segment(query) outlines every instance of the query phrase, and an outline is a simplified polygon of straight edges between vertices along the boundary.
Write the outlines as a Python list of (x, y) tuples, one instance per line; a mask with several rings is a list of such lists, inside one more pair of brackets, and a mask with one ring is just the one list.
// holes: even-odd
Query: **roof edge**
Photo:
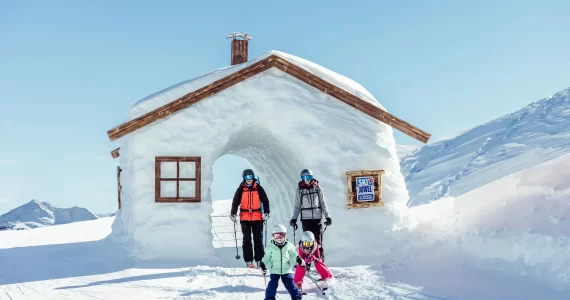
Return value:
[(408, 135), (413, 138), (427, 144), (427, 142), (432, 135), (399, 118), (329, 82), (319, 77), (276, 54), (272, 54), (267, 57), (247, 67), (237, 71), (208, 85), (198, 89), (156, 109), (107, 131), (110, 141), (116, 140), (147, 125), (164, 118), (178, 111), (188, 107), (198, 102), (262, 72), (274, 67), (341, 101), (346, 104), (353, 107), (370, 116)]

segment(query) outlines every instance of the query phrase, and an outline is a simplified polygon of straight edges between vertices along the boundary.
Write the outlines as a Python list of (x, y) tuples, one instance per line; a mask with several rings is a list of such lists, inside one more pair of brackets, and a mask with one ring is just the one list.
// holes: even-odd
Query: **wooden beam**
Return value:
[(347, 204), (346, 207), (350, 209), (353, 208), (364, 208), (376, 206), (384, 206), (384, 203), (380, 201), (380, 202), (363, 203), (359, 203)]
[[(353, 198), (354, 196), (352, 188), (352, 178), (351, 176), (347, 176), (348, 195), (349, 203), (350, 204), (354, 203), (353, 202)], [(347, 175), (349, 175), (348, 173), (347, 171)]]
[(117, 168), (117, 179), (118, 197), (118, 209), (121, 209), (121, 190), (120, 177), (121, 169), (118, 165)]
[(158, 120), (166, 117), (178, 111), (188, 107), (223, 90), (260, 73), (272, 67), (275, 67), (292, 76), (316, 88), (321, 91), (334, 97), (346, 104), (353, 107), (370, 116), (426, 144), (431, 135), (415, 126), (381, 109), (375, 105), (359, 98), (352, 94), (276, 55), (271, 55), (245, 68), (216, 81), (209, 85), (181, 97), (165, 105), (112, 129), (107, 132), (109, 139), (113, 141), (139, 129)]
[(166, 117), (178, 111), (188, 107), (202, 100), (220, 92), (236, 84), (260, 73), (273, 66), (269, 63), (274, 60), (274, 56), (272, 55), (250, 66), (214, 82), (209, 85), (181, 97), (176, 100), (154, 110), (139, 117), (112, 129), (107, 132), (110, 140), (113, 141), (132, 132), (158, 120)]
[(115, 150), (111, 151), (111, 154), (113, 158), (114, 159), (118, 158), (120, 156), (119, 149), (121, 148), (116, 148)]
[(327, 81), (279, 57), (275, 57), (275, 67), (312, 86), (321, 91), (334, 97), (348, 105), (353, 107), (370, 116), (393, 127), (414, 138), (426, 144), (431, 135), (415, 126), (391, 114), (368, 102), (359, 98)]
[(356, 176), (360, 176), (364, 175), (365, 176), (369, 176), (379, 174), (381, 175), (385, 173), (385, 170), (375, 169), (367, 169), (369, 170), (351, 171), (345, 172), (346, 175)]
[(201, 199), (197, 197), (188, 198), (184, 198), (178, 197), (180, 198), (172, 197), (164, 197), (160, 198), (156, 198), (155, 202), (162, 203), (175, 203), (194, 202), (201, 202)]

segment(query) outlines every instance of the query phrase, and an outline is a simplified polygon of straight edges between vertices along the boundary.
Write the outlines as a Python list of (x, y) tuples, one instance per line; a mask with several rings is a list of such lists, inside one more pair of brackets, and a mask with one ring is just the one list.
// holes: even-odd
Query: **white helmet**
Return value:
[(315, 242), (315, 238), (313, 233), (309, 231), (305, 231), (302, 235), (300, 243), (301, 250), (305, 253), (307, 254), (311, 254), (315, 252), (316, 251)]
[(310, 231), (306, 231), (302, 233), (301, 240), (304, 242), (313, 242), (314, 244), (315, 239), (314, 234)]
[(272, 234), (279, 233), (285, 233), (286, 235), (287, 231), (287, 230), (285, 226), (281, 224), (277, 224), (279, 225), (275, 225), (272, 231)]

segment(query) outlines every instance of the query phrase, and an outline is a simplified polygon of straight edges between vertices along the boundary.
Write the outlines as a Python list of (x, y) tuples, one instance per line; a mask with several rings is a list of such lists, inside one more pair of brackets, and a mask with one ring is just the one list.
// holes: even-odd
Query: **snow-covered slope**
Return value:
[(402, 171), (406, 179), (406, 184), (410, 195), (409, 206), (413, 206), (426, 203), (448, 196), (456, 196), (508, 175), (570, 152), (570, 89), (566, 89), (550, 97), (533, 103), (520, 110), (464, 132), (453, 138), (439, 141), (422, 147), (401, 161)]
[(97, 219), (97, 216), (88, 211), (87, 209), (75, 206), (70, 208), (58, 208), (54, 207), (48, 203), (35, 200), (29, 202), (12, 210), (5, 214), (0, 216), (0, 227), (14, 229), (30, 229), (47, 226), (64, 224), (81, 221), (92, 220)]
[(413, 145), (403, 145), (397, 144), (396, 146), (396, 150), (399, 158), (402, 159), (412, 153), (419, 148), (419, 146)]
[[(405, 267), (398, 268), (398, 273), (387, 277), (393, 280), (405, 280), (413, 285), (423, 281), (425, 287), (441, 295), (466, 299), (570, 299), (570, 153), (503, 178), (455, 198), (449, 197), (409, 209), (417, 221), (414, 231), (419, 242), (415, 254), (409, 255)], [(439, 282), (426, 282), (425, 278), (438, 269)], [(463, 289), (470, 290), (470, 294), (463, 294)]]

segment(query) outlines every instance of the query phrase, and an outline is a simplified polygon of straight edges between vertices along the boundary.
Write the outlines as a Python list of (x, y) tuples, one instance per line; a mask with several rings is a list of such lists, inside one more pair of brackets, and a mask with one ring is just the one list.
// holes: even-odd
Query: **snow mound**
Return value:
[(360, 98), (385, 110), (369, 92), (359, 84), (348, 78), (312, 62), (296, 56), (282, 52), (273, 50), (265, 53), (247, 62), (240, 64), (222, 68), (215, 70), (190, 80), (179, 83), (142, 99), (135, 103), (131, 108), (128, 114), (126, 122), (134, 119), (171, 102), (186, 94), (190, 93), (251, 65), (272, 55), (276, 55), (319, 77), (324, 79), (352, 94)]
[[(396, 151), (392, 128), (274, 67), (174, 114), (144, 127), (122, 138), (120, 164), (123, 171), (121, 177), (123, 189), (122, 208), (117, 214), (113, 230), (114, 238), (127, 244), (132, 254), (142, 260), (165, 259), (207, 260), (217, 255), (212, 244), (212, 206), (210, 186), (213, 180), (212, 166), (218, 158), (227, 154), (239, 156), (248, 161), (261, 177), (271, 203), (271, 216), (269, 228), (277, 224), (289, 224), (301, 169), (311, 168), (323, 188), (332, 216), (334, 230), (326, 230), (324, 243), (333, 263), (356, 264), (375, 255), (373, 251), (355, 251), (342, 255), (332, 255), (343, 251), (347, 243), (359, 249), (383, 249), (381, 235), (400, 225), (401, 215), (406, 208), (407, 194)], [(201, 203), (155, 203), (155, 160), (155, 156), (201, 156)], [(347, 189), (345, 171), (383, 168), (383, 199), (386, 206), (364, 209), (347, 209)], [(154, 95), (132, 107), (129, 118), (135, 117), (219, 78), (242, 65), (237, 65), (232, 70), (222, 69)], [(269, 52), (286, 58), (370, 101), (376, 101), (361, 86), (337, 74), (311, 63), (280, 52)], [(369, 240), (352, 234), (356, 231), (364, 231), (380, 235), (379, 239)], [(236, 172), (236, 189), (241, 181), (241, 172)]]
[(87, 209), (75, 206), (71, 208), (58, 208), (54, 207), (48, 203), (35, 200), (33, 200), (8, 212), (0, 217), (0, 227), (12, 229), (31, 229), (35, 228), (55, 225), (66, 224), (74, 222), (92, 220), (97, 219), (97, 216), (88, 211)]
[(570, 153), (496, 181), (455, 198), (446, 198), (424, 205), (411, 208), (411, 212), (417, 219), (417, 230), (432, 238), (437, 245), (459, 254), (463, 261), (468, 261), (479, 270), (491, 271), (494, 275), (510, 273), (521, 281), (543, 282), (555, 290), (570, 293)]
[(457, 196), (498, 179), (570, 152), (570, 89), (566, 89), (554, 95), (531, 104), (520, 110), (467, 131), (453, 138), (436, 142), (422, 147), (401, 161), (402, 171), (406, 179), (406, 184), (410, 195), (409, 206), (419, 205), (450, 196)]

